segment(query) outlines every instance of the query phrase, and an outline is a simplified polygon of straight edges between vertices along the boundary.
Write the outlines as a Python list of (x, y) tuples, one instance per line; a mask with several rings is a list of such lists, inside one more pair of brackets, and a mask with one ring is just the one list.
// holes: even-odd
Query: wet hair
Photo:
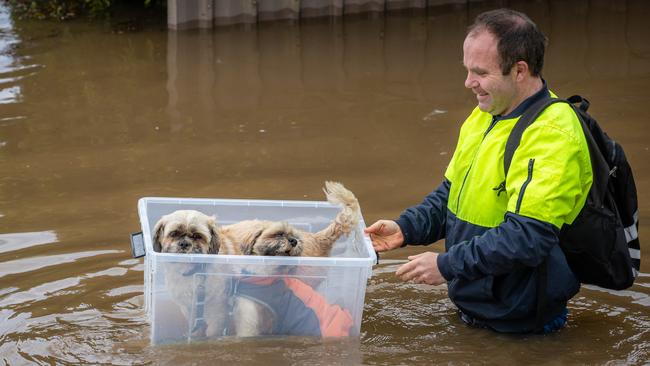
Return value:
[(545, 49), (547, 44), (547, 39), (532, 20), (524, 14), (510, 9), (496, 9), (479, 14), (472, 25), (468, 28), (467, 35), (486, 30), (496, 37), (498, 43), (497, 49), (500, 60), (500, 65), (503, 75), (508, 75), (516, 62), (523, 61), (527, 63), (532, 76), (540, 76), (543, 66)]

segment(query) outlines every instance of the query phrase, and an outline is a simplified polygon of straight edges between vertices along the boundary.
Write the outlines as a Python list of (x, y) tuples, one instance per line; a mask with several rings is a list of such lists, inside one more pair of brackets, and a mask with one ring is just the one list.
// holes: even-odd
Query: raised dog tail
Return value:
[(326, 181), (324, 189), (328, 202), (334, 205), (338, 205), (342, 207), (342, 209), (335, 219), (335, 223), (340, 226), (339, 230), (346, 234), (350, 232), (359, 222), (360, 216), (360, 207), (357, 199), (353, 193), (338, 182)]
[(327, 199), (332, 204), (343, 207), (334, 220), (329, 226), (315, 234), (315, 238), (319, 243), (319, 252), (316, 256), (328, 256), (333, 245), (342, 235), (350, 233), (356, 226), (359, 222), (361, 216), (359, 204), (357, 199), (353, 193), (347, 189), (341, 183), (326, 181), (324, 189)]
[(318, 245), (311, 246), (309, 252), (308, 256), (321, 257), (329, 256), (331, 250), (337, 240), (344, 234), (348, 234), (358, 225), (361, 218), (361, 210), (359, 207), (359, 202), (352, 192), (351, 192), (340, 183), (336, 182), (325, 182), (325, 188), (323, 188), (328, 201), (334, 205), (341, 206), (341, 209), (332, 222), (324, 229), (312, 235)]

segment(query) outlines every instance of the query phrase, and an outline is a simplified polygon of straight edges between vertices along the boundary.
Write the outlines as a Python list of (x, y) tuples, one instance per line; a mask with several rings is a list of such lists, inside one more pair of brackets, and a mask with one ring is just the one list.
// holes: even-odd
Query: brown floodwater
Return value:
[(440, 246), (407, 248), (383, 255), (368, 284), (360, 338), (339, 340), (295, 339), (232, 340), (198, 345), (149, 346), (149, 328), (143, 308), (143, 261), (131, 258), (129, 234), (140, 230), (136, 202), (143, 196), (322, 200), (321, 186), (325, 180), (340, 180), (358, 195), (366, 223), (382, 218), (394, 218), (438, 185), (455, 146), (460, 124), (476, 102), (464, 85), (461, 48), (465, 28), (476, 14), (495, 2), (478, 2), (391, 15), (274, 23), (200, 31), (168, 32), (162, 22), (126, 33), (104, 21), (55, 23), (12, 20), (0, 1), (0, 364), (365, 364), (642, 364), (650, 362), (650, 168), (650, 95), (650, 1), (579, 1), (498, 1), (529, 13), (550, 38), (544, 74), (552, 90), (564, 97), (577, 92), (591, 99), (592, 112), (611, 135), (622, 143), (634, 168), (640, 199), (641, 275), (631, 289), (615, 292), (585, 286), (569, 304), (570, 318), (567, 328), (551, 336), (509, 336), (469, 328), (459, 321), (445, 288), (399, 282), (393, 273), (408, 255)]

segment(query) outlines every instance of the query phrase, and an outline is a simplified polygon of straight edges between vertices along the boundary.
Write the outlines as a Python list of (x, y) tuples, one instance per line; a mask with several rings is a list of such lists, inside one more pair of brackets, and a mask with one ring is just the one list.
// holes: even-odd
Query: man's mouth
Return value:
[(484, 92), (478, 92), (480, 93), (476, 93), (476, 97), (479, 101), (484, 100), (488, 98), (489, 94)]

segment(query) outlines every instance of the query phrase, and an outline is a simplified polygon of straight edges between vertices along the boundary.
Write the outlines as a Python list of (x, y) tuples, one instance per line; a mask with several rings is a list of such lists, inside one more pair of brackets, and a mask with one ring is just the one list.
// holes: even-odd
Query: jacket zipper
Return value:
[(531, 182), (532, 178), (533, 170), (535, 159), (530, 159), (528, 165), (528, 173), (527, 180), (524, 182), (520, 191), (516, 206), (516, 214), (519, 214), (521, 205), (525, 191), (529, 183)]
[(467, 178), (471, 169), (482, 144), (487, 134), (491, 131), (498, 121), (496, 118), (493, 118), (490, 124), (484, 133), (480, 144), (475, 153), (469, 168), (467, 170), (457, 197), (456, 214), (458, 216), (460, 212), (460, 198)]
[(610, 169), (609, 176), (617, 177), (616, 176), (617, 167), (618, 166), (613, 164), (616, 164), (616, 142), (613, 140), (611, 140), (611, 145), (612, 152), (611, 157), (611, 161), (607, 162), (608, 167), (612, 167)]

